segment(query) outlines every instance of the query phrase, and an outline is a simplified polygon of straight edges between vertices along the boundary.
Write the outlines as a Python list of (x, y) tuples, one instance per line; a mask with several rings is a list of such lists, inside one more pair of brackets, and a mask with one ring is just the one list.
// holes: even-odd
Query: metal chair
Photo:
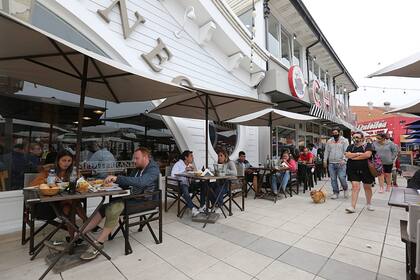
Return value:
[[(162, 190), (157, 190), (155, 191), (137, 195), (131, 195), (118, 198), (122, 199), (125, 205), (124, 209), (119, 220), (119, 226), (109, 238), (109, 240), (115, 239), (114, 238), (121, 229), (125, 240), (125, 255), (131, 254), (133, 251), (129, 239), (129, 228), (135, 226), (139, 226), (138, 232), (142, 231), (146, 225), (157, 245), (158, 244), (162, 243)], [(158, 238), (156, 235), (150, 224), (152, 221), (158, 221)], [(129, 221), (135, 219), (139, 219), (133, 223)], [(132, 201), (138, 200), (137, 203)]]
[[(228, 187), (228, 191), (224, 196), (223, 201), (223, 205), (228, 211), (230, 217), (232, 214), (232, 203), (237, 206), (240, 210), (240, 211), (244, 211), (245, 209), (245, 202), (246, 186), (246, 182), (245, 177), (241, 177), (237, 182), (231, 182)], [(238, 197), (241, 197), (241, 205), (234, 199)]]

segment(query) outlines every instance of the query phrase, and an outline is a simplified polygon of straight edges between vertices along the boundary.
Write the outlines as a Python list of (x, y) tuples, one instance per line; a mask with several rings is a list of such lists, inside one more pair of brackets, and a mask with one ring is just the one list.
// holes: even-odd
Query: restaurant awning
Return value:
[(167, 128), (161, 117), (161, 116), (151, 113), (142, 113), (138, 114), (124, 115), (105, 118), (102, 120), (107, 121), (128, 124), (146, 127), (148, 128), (159, 129), (163, 129)]
[[(79, 104), (53, 98), (48, 98), (18, 94), (0, 94), (0, 115), (5, 118), (12, 118), (31, 121), (41, 122), (51, 124), (73, 124), (77, 123), (79, 111)], [(94, 106), (86, 105), (83, 116), (85, 125), (92, 125), (101, 123), (100, 118), (104, 112), (105, 108)]]
[(411, 56), (401, 60), (382, 69), (375, 72), (367, 76), (369, 78), (381, 76), (394, 76), (405, 77), (420, 78), (420, 52), (419, 52)]

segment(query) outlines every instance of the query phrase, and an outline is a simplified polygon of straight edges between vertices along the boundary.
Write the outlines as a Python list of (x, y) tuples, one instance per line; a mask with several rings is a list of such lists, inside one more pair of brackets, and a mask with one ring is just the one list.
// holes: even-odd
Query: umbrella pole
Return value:
[(79, 169), (81, 145), (81, 137), (83, 122), (84, 108), (86, 89), (87, 83), (88, 61), (89, 58), (86, 56), (84, 56), (83, 67), (83, 73), (81, 79), (81, 85), (80, 102), (80, 106), (78, 118), (77, 136), (76, 149), (76, 166), (79, 173)]
[(30, 147), (32, 143), (31, 144), (32, 140), (31, 142), (32, 138), (32, 126), (30, 126), (29, 131), (29, 141), (28, 139), (29, 145), (28, 143), (29, 147)]
[(270, 157), (268, 158), (272, 159), (273, 144), (272, 141), (272, 112), (270, 112), (269, 115), (269, 131), (270, 129), (269, 133), (270, 149)]
[(144, 139), (145, 143), (145, 147), (148, 147), (147, 142), (147, 132), (148, 128), (146, 124), (145, 129), (145, 135), (144, 133), (145, 141)]
[(208, 146), (209, 130), (208, 125), (209, 127), (208, 110), (208, 94), (206, 94), (205, 103), (205, 154), (205, 168), (208, 168)]
[(50, 123), (49, 132), (49, 140), (48, 144), (49, 142), (49, 147), (53, 146), (52, 145), (52, 137), (53, 129), (53, 125), (54, 124)]

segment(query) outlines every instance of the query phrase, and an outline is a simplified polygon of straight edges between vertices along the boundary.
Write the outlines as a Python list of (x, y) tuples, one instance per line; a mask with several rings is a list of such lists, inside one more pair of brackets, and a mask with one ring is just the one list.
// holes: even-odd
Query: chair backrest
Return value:
[(244, 165), (238, 164), (236, 162), (235, 166), (236, 164), (237, 174), (239, 176), (244, 176), (245, 174), (245, 168), (242, 166)]
[(179, 178), (171, 176), (166, 176), (165, 185), (168, 186), (168, 185), (171, 186), (179, 186), (180, 180)]
[(39, 173), (24, 173), (24, 187), (29, 187), (31, 182), (37, 177)]

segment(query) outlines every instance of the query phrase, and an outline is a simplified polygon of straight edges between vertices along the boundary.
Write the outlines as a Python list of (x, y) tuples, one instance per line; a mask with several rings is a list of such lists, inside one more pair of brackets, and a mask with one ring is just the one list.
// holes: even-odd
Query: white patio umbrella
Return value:
[(405, 77), (420, 78), (420, 52), (415, 54), (402, 60), (388, 66), (371, 74), (367, 76), (369, 78), (381, 76), (396, 76)]
[(416, 101), (410, 103), (404, 106), (386, 112), (386, 114), (395, 113), (404, 113), (413, 114), (419, 116), (420, 116), (420, 100), (416, 100)]
[(80, 108), (78, 122), (78, 138), (76, 150), (76, 161), (78, 162), (80, 155), (80, 138), (83, 119), (85, 96), (116, 102), (128, 102), (153, 100), (187, 93), (189, 90), (171, 83), (165, 82), (127, 66), (84, 49), (22, 21), (0, 12), (0, 75), (8, 76), (80, 95)]
[(258, 111), (271, 107), (273, 104), (271, 103), (252, 98), (218, 92), (200, 88), (194, 88), (194, 93), (178, 96), (168, 98), (157, 107), (150, 112), (163, 115), (179, 117), (205, 120), (205, 149), (206, 153), (205, 158), (206, 168), (208, 168), (208, 124), (209, 120), (218, 121), (224, 121), (246, 114)]
[[(289, 112), (272, 108), (269, 108), (233, 119), (232, 119), (227, 122), (248, 126), (268, 126), (270, 130), (270, 135), (272, 131), (273, 126), (286, 126), (297, 121), (306, 121), (315, 120), (319, 118), (290, 112)], [(272, 140), (270, 136), (270, 158), (272, 157)]]

